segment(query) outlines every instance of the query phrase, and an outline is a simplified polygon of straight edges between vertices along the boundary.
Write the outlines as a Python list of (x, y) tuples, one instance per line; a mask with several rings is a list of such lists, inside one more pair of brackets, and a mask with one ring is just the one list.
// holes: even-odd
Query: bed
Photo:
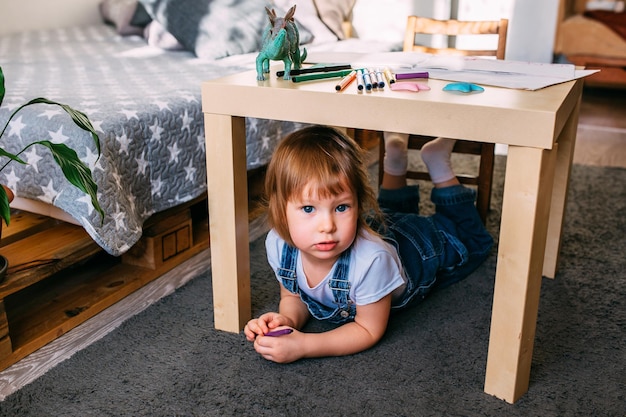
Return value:
[[(282, 1), (245, 0), (234, 3), (230, 0), (199, 1), (195, 0), (109, 0), (100, 4), (105, 24), (15, 33), (0, 37), (0, 63), (5, 74), (7, 95), (0, 111), (0, 124), (6, 122), (10, 112), (27, 100), (41, 96), (70, 105), (85, 112), (93, 122), (102, 144), (102, 155), (97, 161), (95, 149), (81, 130), (71, 124), (63, 113), (50, 106), (38, 105), (24, 109), (9, 127), (5, 145), (9, 150), (18, 150), (24, 138), (38, 137), (66, 143), (76, 149), (80, 157), (87, 161), (98, 185), (99, 201), (106, 214), (103, 222), (85, 197), (65, 181), (44, 150), (32, 149), (23, 156), (30, 166), (15, 165), (0, 175), (0, 182), (12, 188), (17, 197), (12, 206), (80, 224), (103, 249), (115, 256), (125, 253), (141, 238), (144, 222), (153, 215), (206, 194), (206, 167), (200, 87), (202, 81), (254, 68), (260, 34), (267, 21), (264, 8), (267, 4), (279, 13), (297, 3), (296, 18), (300, 28), (302, 46), (310, 50), (381, 51), (399, 49), (400, 42), (361, 42), (357, 39), (345, 39), (341, 22), (349, 19), (354, 1)], [(250, 171), (266, 164), (278, 140), (301, 124), (246, 118), (247, 166)]]
[(624, 9), (624, 1), (617, 1), (607, 0), (601, 1), (579, 0), (571, 1), (561, 0), (561, 14), (562, 18), (558, 26), (555, 53), (564, 57), (571, 63), (591, 69), (600, 69), (601, 71), (587, 78), (585, 84), (592, 86), (626, 88), (626, 13)]

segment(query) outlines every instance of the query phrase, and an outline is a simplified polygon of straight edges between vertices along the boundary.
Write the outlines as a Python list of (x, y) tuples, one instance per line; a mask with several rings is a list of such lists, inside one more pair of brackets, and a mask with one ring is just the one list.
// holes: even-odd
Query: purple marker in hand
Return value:
[(265, 334), (265, 336), (276, 337), (289, 334), (293, 332), (293, 329), (289, 328), (286, 328), (282, 329), (271, 331)]

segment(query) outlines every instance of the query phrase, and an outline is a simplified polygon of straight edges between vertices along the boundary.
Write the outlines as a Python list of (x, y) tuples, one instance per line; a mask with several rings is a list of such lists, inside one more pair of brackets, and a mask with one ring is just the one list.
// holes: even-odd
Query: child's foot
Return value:
[(383, 164), (384, 166), (384, 172), (396, 176), (402, 176), (406, 174), (408, 165), (408, 134), (395, 133), (391, 132), (384, 132), (385, 155)]
[(421, 155), (422, 159), (427, 166), (431, 179), (434, 184), (444, 183), (455, 178), (456, 178), (452, 168), (450, 159), (453, 147), (456, 141), (455, 139), (442, 138), (440, 137), (429, 142), (424, 145), (421, 150)]

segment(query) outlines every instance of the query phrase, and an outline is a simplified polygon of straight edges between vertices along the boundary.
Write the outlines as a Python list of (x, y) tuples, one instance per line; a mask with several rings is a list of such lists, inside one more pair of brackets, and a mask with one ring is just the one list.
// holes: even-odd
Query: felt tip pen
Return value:
[(398, 80), (402, 79), (421, 78), (429, 78), (429, 73), (427, 72), (414, 72), (412, 73), (396, 73), (396, 79)]
[(393, 74), (389, 68), (385, 68), (384, 70), (384, 74), (388, 84), (390, 85), (396, 82), (395, 78)]
[(342, 79), (340, 83), (335, 86), (335, 90), (337, 91), (341, 91), (342, 90), (350, 84), (356, 78), (357, 72), (356, 70), (352, 70), (349, 74)]
[(370, 90), (372, 89), (372, 81), (370, 77), (369, 73), (364, 70), (363, 71), (363, 76), (365, 87), (365, 89), (369, 91)]
[(357, 73), (357, 87), (359, 91), (362, 91), (364, 88), (364, 73), (362, 69), (359, 69)]
[[(337, 64), (339, 65), (320, 66), (308, 67), (310, 68), (293, 69), (289, 72), (292, 76), (305, 74), (326, 72), (344, 70), (348, 70), (352, 68), (350, 64)], [(281, 77), (284, 76), (285, 71), (277, 71), (276, 74), (277, 77)]]
[(292, 76), (291, 79), (294, 83), (299, 82), (315, 80), (322, 79), (340, 77), (344, 77), (349, 74), (353, 70), (341, 70), (343, 71), (326, 72), (320, 73), (308, 74), (296, 76)]
[(286, 328), (282, 329), (271, 331), (265, 334), (265, 336), (276, 337), (289, 334), (293, 332), (293, 329), (289, 328)]
[(378, 84), (378, 88), (383, 88), (385, 87), (385, 83), (382, 71), (380, 69), (376, 69), (376, 79)]
[(378, 86), (377, 76), (375, 70), (371, 69), (368, 69), (370, 80), (371, 80), (372, 88), (377, 88)]

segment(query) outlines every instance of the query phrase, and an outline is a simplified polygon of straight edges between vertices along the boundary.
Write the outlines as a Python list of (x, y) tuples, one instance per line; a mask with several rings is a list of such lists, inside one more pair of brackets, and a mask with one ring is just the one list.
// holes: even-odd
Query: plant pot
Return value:
[(4, 256), (0, 255), (0, 283), (2, 283), (6, 277), (7, 272), (8, 268), (8, 261)]
[[(4, 256), (0, 255), (0, 283), (4, 282), (8, 268), (8, 260)], [(10, 203), (14, 197), (14, 193), (8, 188), (4, 185), (2, 185), (8, 197)], [(3, 220), (0, 220), (0, 241), (2, 236)]]

